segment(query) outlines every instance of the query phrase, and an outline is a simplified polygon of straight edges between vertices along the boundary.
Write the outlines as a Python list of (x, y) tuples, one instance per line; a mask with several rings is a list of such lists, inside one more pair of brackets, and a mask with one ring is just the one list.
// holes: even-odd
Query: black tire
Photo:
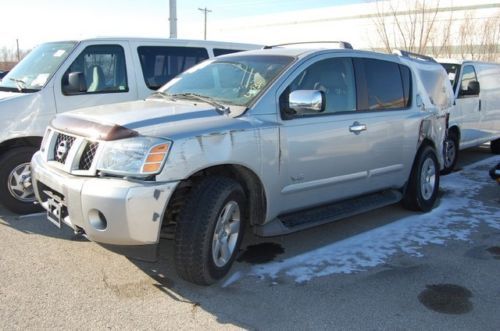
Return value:
[(491, 141), (490, 146), (491, 152), (494, 154), (500, 154), (500, 139), (495, 139), (497, 140)]
[[(185, 280), (201, 285), (211, 285), (226, 275), (235, 259), (244, 234), (248, 215), (244, 191), (239, 183), (229, 178), (223, 177), (207, 177), (194, 187), (180, 213), (175, 232), (175, 248), (174, 255), (177, 272)], [(236, 239), (232, 238), (236, 245), (222, 266), (216, 263), (222, 264), (223, 256), (214, 258), (213, 248), (220, 237), (219, 248), (224, 236), (220, 232), (216, 235), (216, 226), (222, 218), (222, 212), (228, 208), (234, 208), (234, 203), (238, 204), (239, 228)], [(230, 214), (231, 220), (228, 224), (236, 224), (234, 219), (236, 212)], [(226, 234), (226, 239), (232, 236)], [(231, 228), (226, 225), (226, 229)]]
[(459, 141), (458, 137), (455, 133), (451, 132), (447, 136), (444, 142), (443, 147), (443, 151), (444, 167), (440, 174), (445, 175), (451, 173), (454, 169), (456, 165), (458, 159), (459, 151)]
[(10, 176), (17, 167), (30, 162), (33, 155), (37, 150), (37, 148), (31, 147), (17, 147), (19, 148), (12, 149), (3, 154), (0, 158), (0, 202), (4, 207), (13, 212), (19, 214), (27, 214), (37, 212), (43, 210), (40, 206), (34, 204), (35, 199), (33, 195), (23, 200), (21, 194), (15, 195), (19, 191), (14, 189), (12, 184), (12, 180), (16, 180)]
[[(404, 207), (410, 210), (427, 212), (432, 209), (436, 200), (439, 188), (439, 166), (434, 149), (429, 146), (424, 146), (419, 152), (415, 160), (407, 186), (405, 194), (402, 201)], [(427, 177), (422, 178), (424, 167), (427, 172)], [(429, 184), (433, 182), (433, 186)]]

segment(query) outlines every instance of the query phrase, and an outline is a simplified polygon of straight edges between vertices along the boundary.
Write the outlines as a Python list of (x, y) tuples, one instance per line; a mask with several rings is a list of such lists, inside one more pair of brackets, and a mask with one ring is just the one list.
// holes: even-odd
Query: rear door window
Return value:
[(202, 61), (209, 58), (206, 48), (193, 47), (142, 46), (138, 48), (138, 53), (141, 65), (145, 83), (151, 90), (156, 90), (176, 76), (189, 68)]
[(393, 62), (375, 59), (359, 58), (354, 59), (356, 75), (356, 79), (358, 94), (358, 110), (386, 110), (407, 108), (409, 106), (410, 86), (410, 74), (409, 70), (403, 69), (403, 74), (399, 64)]

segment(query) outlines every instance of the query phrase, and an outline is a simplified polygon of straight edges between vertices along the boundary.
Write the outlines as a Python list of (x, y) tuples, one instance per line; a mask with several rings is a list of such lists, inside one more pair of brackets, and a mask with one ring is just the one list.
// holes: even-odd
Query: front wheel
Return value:
[(443, 154), (444, 162), (444, 167), (440, 174), (448, 174), (452, 172), (455, 167), (458, 158), (459, 148), (458, 137), (453, 133), (449, 133), (444, 142), (444, 156)]
[(425, 145), (418, 154), (413, 166), (403, 201), (403, 206), (408, 209), (416, 211), (423, 211), (425, 212), (431, 210), (436, 200), (439, 187), (439, 166), (435, 152), (431, 147)]
[(35, 198), (31, 181), (31, 168), (30, 163), (33, 155), (37, 149), (33, 147), (20, 147), (7, 151), (0, 159), (0, 202), (4, 207), (13, 212), (20, 214), (26, 214), (36, 212), (41, 210), (40, 206), (34, 204)]
[(175, 263), (178, 274), (186, 280), (201, 285), (208, 285), (212, 284), (227, 274), (237, 254), (244, 233), (247, 217), (245, 195), (240, 184), (232, 179), (224, 177), (208, 177), (200, 182), (192, 191), (179, 216), (175, 233)]

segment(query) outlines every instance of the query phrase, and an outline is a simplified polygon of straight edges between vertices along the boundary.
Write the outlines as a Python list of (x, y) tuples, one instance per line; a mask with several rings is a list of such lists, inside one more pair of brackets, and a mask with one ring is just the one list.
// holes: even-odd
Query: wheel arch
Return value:
[(458, 142), (457, 140), (458, 145), (459, 145), (461, 137), (461, 133), (460, 128), (456, 125), (454, 125), (449, 128), (448, 129), (448, 134), (455, 134), (457, 138)]
[(247, 197), (248, 201), (249, 221), (251, 225), (258, 225), (264, 222), (267, 209), (266, 193), (263, 183), (255, 172), (247, 167), (235, 164), (222, 164), (208, 167), (198, 171), (180, 182), (166, 206), (165, 215), (162, 227), (172, 222), (176, 222), (178, 215), (187, 196), (193, 187), (203, 179), (210, 176), (222, 176), (231, 178), (237, 181), (242, 187)]
[(39, 136), (28, 136), (26, 137), (21, 137), (9, 139), (4, 141), (0, 143), (0, 156), (9, 150), (10, 150), (14, 148), (21, 147), (36, 147), (34, 148), (40, 147), (43, 137)]

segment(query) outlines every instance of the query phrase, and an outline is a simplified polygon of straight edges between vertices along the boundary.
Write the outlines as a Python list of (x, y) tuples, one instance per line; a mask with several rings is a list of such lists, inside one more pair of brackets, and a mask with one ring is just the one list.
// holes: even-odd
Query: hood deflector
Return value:
[(138, 136), (138, 132), (119, 125), (103, 124), (79, 118), (64, 114), (55, 117), (51, 122), (51, 126), (56, 130), (96, 140), (100, 140), (109, 141), (116, 140)]

